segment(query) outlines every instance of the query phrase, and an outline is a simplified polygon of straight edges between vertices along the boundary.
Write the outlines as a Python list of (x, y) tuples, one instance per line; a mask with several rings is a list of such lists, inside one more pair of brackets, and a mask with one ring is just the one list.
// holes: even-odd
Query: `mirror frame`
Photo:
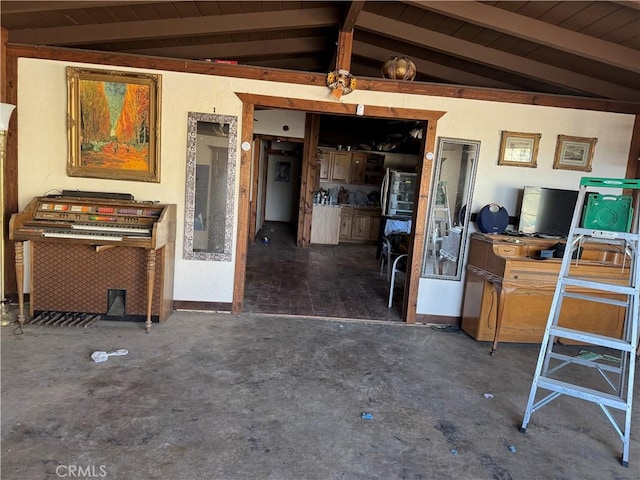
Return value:
[[(224, 261), (231, 261), (234, 229), (234, 207), (235, 191), (238, 127), (238, 117), (233, 116), (194, 112), (188, 112), (187, 121), (187, 143), (185, 221), (183, 249), (183, 258), (189, 260)], [(228, 143), (227, 174), (227, 194), (225, 212), (225, 235), (223, 252), (208, 252), (194, 251), (194, 226), (196, 183), (197, 145), (197, 132), (198, 122), (229, 124)]]
[[(429, 205), (427, 211), (427, 220), (425, 226), (425, 242), (421, 277), (442, 280), (446, 280), (461, 281), (464, 263), (466, 243), (469, 236), (469, 228), (471, 213), (471, 205), (479, 160), (479, 155), (481, 142), (477, 140), (473, 140), (444, 137), (439, 137), (437, 143), (437, 155), (434, 165), (434, 171), (430, 193)], [(474, 145), (476, 148), (476, 154), (469, 172), (469, 183), (467, 194), (462, 204), (462, 208), (464, 208), (464, 218), (462, 224), (463, 229), (461, 238), (457, 265), (455, 275), (448, 275), (426, 272), (426, 267), (428, 259), (429, 238), (431, 234), (430, 225), (430, 221), (435, 213), (436, 200), (438, 192), (438, 183), (440, 178), (442, 167), (444, 147), (445, 143), (451, 143), (465, 145)]]

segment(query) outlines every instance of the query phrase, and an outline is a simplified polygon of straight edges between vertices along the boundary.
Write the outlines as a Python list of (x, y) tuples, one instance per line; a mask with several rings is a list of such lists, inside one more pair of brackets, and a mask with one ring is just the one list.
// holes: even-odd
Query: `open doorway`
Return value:
[[(267, 125), (260, 115), (254, 143), (263, 157), (254, 162), (253, 176), (259, 183), (254, 186), (258, 203), (252, 206), (252, 216), (256, 223), (247, 253), (244, 307), (245, 312), (330, 317), (344, 317), (374, 320), (402, 321), (402, 288), (396, 288), (392, 307), (388, 308), (389, 282), (385, 271), (381, 273), (379, 245), (386, 218), (381, 208), (380, 196), (384, 170), (388, 168), (417, 175), (424, 123), (409, 120), (348, 117), (324, 114), (319, 116), (318, 149), (325, 154), (335, 153), (341, 157), (369, 159), (370, 163), (357, 178), (353, 175), (341, 177), (337, 171), (321, 174), (313, 188), (312, 215), (322, 209), (338, 216), (347, 209), (355, 218), (341, 218), (339, 239), (329, 246), (326, 240), (318, 240), (317, 228), (329, 228), (326, 223), (318, 223), (314, 218), (309, 249), (296, 246), (298, 209), (292, 209), (292, 200), (304, 185), (300, 167), (302, 143), (295, 143), (294, 139), (261, 135), (261, 129), (277, 129), (277, 125)], [(278, 122), (287, 115), (277, 115)], [(324, 195), (320, 208), (320, 192)], [(357, 222), (366, 222), (362, 228)]]
[(320, 168), (317, 154), (320, 115), (325, 114), (421, 121), (425, 125), (421, 146), (421, 159), (418, 165), (416, 188), (416, 198), (412, 215), (411, 240), (408, 247), (407, 262), (407, 272), (402, 301), (402, 319), (408, 323), (415, 323), (420, 274), (421, 254), (424, 248), (426, 218), (433, 164), (437, 122), (447, 112), (394, 107), (349, 104), (338, 102), (237, 93), (238, 98), (243, 102), (240, 142), (242, 146), (239, 179), (237, 240), (235, 257), (232, 313), (243, 313), (248, 249), (250, 245), (250, 204), (252, 189), (252, 167), (255, 153), (252, 148), (253, 140), (254, 113), (257, 109), (273, 108), (306, 112), (304, 152), (301, 172), (302, 184), (299, 207), (298, 234), (298, 246), (308, 246), (311, 229), (313, 194)]

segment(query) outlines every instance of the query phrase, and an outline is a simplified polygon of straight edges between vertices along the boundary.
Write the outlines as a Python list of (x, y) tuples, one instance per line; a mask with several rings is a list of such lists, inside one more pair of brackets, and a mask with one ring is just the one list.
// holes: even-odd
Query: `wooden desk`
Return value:
[[(497, 347), (498, 341), (540, 343), (544, 333), (562, 259), (558, 258), (539, 260), (540, 250), (552, 249), (559, 240), (495, 235), (473, 234), (470, 241), (461, 328), (475, 339), (481, 341), (493, 341), (492, 354)], [(563, 303), (558, 324), (571, 328), (588, 331), (619, 338), (624, 324), (625, 309), (617, 306), (566, 298)], [(570, 274), (597, 280), (624, 283), (628, 277), (628, 269), (623, 267), (623, 253), (608, 245), (585, 244), (580, 260), (572, 262)], [(625, 299), (621, 295), (601, 294), (610, 298)]]

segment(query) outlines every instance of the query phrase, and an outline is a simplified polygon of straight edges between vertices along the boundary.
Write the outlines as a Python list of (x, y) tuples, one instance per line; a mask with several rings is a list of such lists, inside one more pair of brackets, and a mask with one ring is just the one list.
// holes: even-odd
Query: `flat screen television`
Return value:
[(525, 186), (522, 199), (519, 223), (519, 232), (526, 234), (534, 234), (567, 237), (569, 230), (578, 195), (578, 191), (531, 186)]

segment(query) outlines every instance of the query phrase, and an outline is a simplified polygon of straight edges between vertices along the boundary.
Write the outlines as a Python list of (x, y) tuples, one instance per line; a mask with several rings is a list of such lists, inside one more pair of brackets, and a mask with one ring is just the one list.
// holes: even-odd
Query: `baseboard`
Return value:
[(173, 309), (176, 310), (207, 311), (216, 312), (231, 312), (232, 308), (232, 304), (224, 302), (213, 302), (191, 301), (181, 301), (173, 300)]
[(461, 322), (461, 317), (445, 316), (440, 315), (420, 314), (416, 314), (416, 323), (433, 324), (444, 324), (448, 325), (459, 326)]

